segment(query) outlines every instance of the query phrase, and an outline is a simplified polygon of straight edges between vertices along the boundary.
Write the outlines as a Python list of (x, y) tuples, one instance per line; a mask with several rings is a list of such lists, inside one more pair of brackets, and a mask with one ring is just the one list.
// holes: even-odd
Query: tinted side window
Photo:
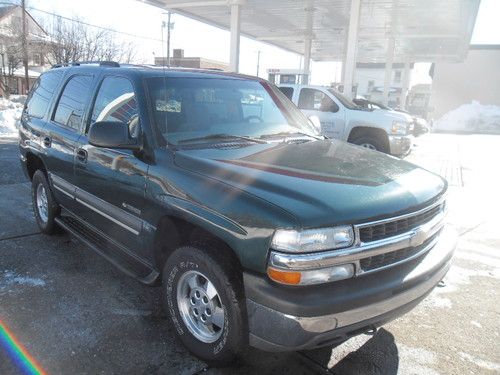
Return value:
[(312, 110), (316, 110), (326, 112), (337, 112), (339, 108), (335, 102), (327, 95), (320, 90), (307, 88), (303, 88), (300, 93), (298, 107), (301, 109)]
[(293, 96), (294, 89), (291, 87), (279, 87), (279, 89), (288, 99), (292, 100)]
[(129, 125), (129, 130), (132, 137), (138, 136), (139, 128), (138, 105), (132, 84), (128, 79), (120, 77), (106, 77), (102, 82), (93, 109), (91, 119), (91, 123), (99, 121), (123, 122)]
[(77, 75), (70, 78), (66, 84), (60, 97), (53, 119), (57, 123), (75, 130), (78, 130), (81, 124), (84, 110), (89, 97), (90, 97), (92, 82), (92, 77), (90, 76)]
[(41, 75), (34, 85), (32, 89), (26, 105), (27, 113), (31, 116), (39, 118), (43, 117), (50, 103), (52, 97), (61, 80), (63, 73), (61, 70), (53, 70)]

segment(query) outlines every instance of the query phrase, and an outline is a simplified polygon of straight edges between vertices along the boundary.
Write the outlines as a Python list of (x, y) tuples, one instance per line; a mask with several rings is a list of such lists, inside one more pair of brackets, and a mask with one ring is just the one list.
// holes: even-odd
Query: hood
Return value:
[(404, 121), (407, 122), (411, 122), (413, 121), (413, 117), (411, 115), (391, 109), (387, 110), (388, 109), (376, 109), (372, 112), (374, 113), (378, 113), (390, 117), (394, 120)]
[(324, 140), (295, 144), (280, 143), (247, 145), (234, 149), (235, 144), (215, 145), (211, 148), (182, 150), (176, 151), (175, 162), (179, 167), (219, 181), (245, 191), (282, 208), (294, 215), (302, 227), (317, 227), (348, 223), (352, 224), (408, 212), (422, 207), (438, 199), (446, 189), (446, 181), (436, 175), (405, 161), (380, 153), (335, 140)]

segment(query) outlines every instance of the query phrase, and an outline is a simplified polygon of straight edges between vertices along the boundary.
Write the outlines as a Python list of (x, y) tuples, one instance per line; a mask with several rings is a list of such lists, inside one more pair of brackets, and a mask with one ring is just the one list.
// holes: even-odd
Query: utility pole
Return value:
[(22, 14), (22, 42), (23, 58), (23, 62), (25, 74), (25, 80), (26, 92), (30, 91), (29, 90), (29, 84), (28, 61), (28, 57), (27, 34), (26, 11), (25, 0), (21, 0)]
[(257, 63), (256, 74), (257, 78), (259, 76), (260, 60), (261, 51), (259, 49), (257, 52)]
[(171, 27), (171, 13), (169, 10), (167, 13), (167, 67), (171, 68), (170, 67), (170, 45)]

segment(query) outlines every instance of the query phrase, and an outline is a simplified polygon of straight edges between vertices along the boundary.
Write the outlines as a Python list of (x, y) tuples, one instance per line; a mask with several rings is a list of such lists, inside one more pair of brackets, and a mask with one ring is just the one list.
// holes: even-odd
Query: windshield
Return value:
[(275, 87), (265, 82), (229, 78), (209, 78), (159, 77), (147, 79), (147, 84), (155, 122), (160, 134), (168, 143), (175, 144), (194, 142), (204, 140), (240, 137), (248, 140), (252, 138), (258, 139), (275, 136), (300, 133), (314, 137), (318, 134), (307, 118)]
[(333, 89), (329, 88), (328, 91), (334, 95), (343, 105), (349, 109), (362, 109), (361, 107), (357, 105), (351, 100), (342, 94), (337, 91)]

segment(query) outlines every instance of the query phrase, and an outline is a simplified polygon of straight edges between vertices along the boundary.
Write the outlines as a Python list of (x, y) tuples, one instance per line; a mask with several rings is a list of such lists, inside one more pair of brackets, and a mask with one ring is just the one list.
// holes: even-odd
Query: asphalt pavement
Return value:
[[(36, 227), (31, 209), (30, 184), (23, 175), (19, 165), (15, 140), (0, 139), (0, 320), (48, 374), (192, 374), (197, 373), (220, 374), (298, 374), (321, 373), (348, 374), (500, 374), (499, 317), (500, 254), (499, 207), (498, 191), (500, 184), (500, 136), (430, 134), (419, 138), (415, 150), (407, 159), (445, 176), (450, 182), (448, 221), (460, 232), (460, 240), (452, 268), (444, 280), (444, 286), (437, 289), (413, 311), (380, 329), (373, 336), (361, 335), (339, 346), (298, 353), (271, 354), (251, 349), (231, 367), (224, 369), (211, 368), (189, 354), (175, 336), (160, 303), (160, 288), (146, 287), (116, 270), (113, 266), (67, 234), (52, 236), (41, 235)], [(16, 369), (0, 346), (0, 374), (16, 374)]]

